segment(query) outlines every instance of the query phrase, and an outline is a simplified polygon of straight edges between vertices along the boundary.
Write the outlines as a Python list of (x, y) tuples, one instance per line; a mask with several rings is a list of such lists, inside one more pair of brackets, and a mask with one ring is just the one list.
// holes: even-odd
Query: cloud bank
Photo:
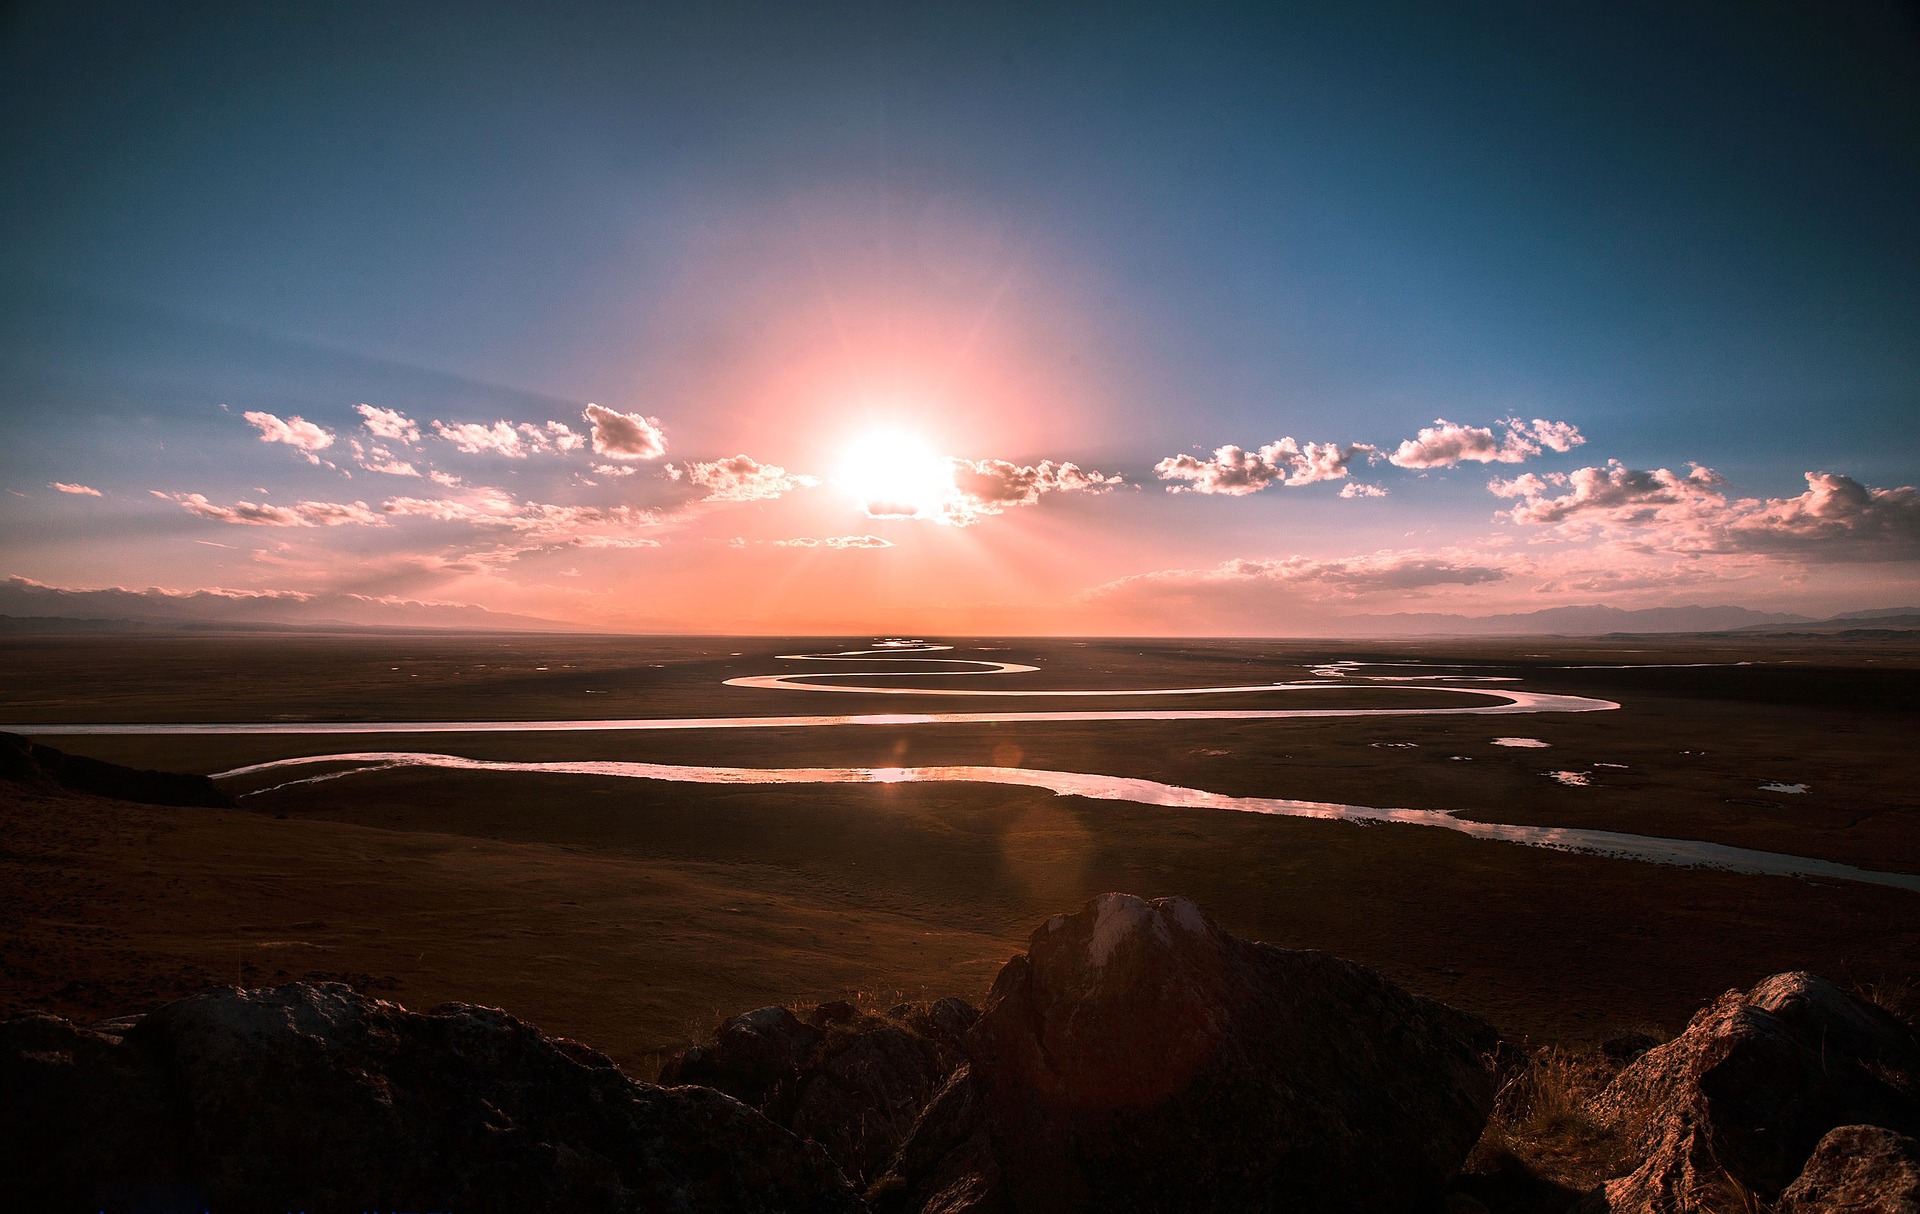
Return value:
[(1698, 464), (1682, 475), (1667, 469), (1634, 470), (1612, 460), (1604, 467), (1588, 467), (1548, 479), (1531, 474), (1490, 482), (1490, 491), (1517, 503), (1504, 516), (1521, 525), (1551, 527), (1570, 534), (1601, 533), (1632, 539), (1645, 549), (1681, 554), (1757, 554), (1795, 557), (1812, 563), (1875, 562), (1920, 559), (1920, 490), (1910, 486), (1887, 489), (1867, 487), (1851, 477), (1831, 472), (1805, 472), (1806, 491), (1794, 497), (1728, 499), (1720, 490), (1725, 478)]

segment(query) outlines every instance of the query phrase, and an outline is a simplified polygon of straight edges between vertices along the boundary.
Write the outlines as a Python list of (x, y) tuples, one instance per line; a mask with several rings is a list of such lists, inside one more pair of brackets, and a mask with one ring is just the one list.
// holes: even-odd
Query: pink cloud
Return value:
[(100, 491), (83, 484), (60, 482), (52, 482), (48, 487), (64, 494), (102, 497)]
[(870, 549), (890, 548), (894, 546), (890, 541), (871, 535), (854, 535), (831, 537), (800, 537), (770, 541), (771, 546), (789, 548)]
[(656, 526), (662, 521), (655, 512), (627, 506), (606, 507), (557, 504), (518, 500), (494, 488), (474, 489), (461, 498), (394, 497), (381, 503), (380, 512), (391, 517), (409, 517), (515, 531), (548, 543), (586, 544), (598, 532), (616, 532)]
[(436, 419), (432, 424), (437, 435), (463, 453), (472, 455), (494, 454), (516, 459), (527, 458), (528, 452), (521, 435), (512, 423), (502, 420), (489, 425), (478, 423), (445, 423)]
[(682, 474), (689, 482), (706, 490), (706, 501), (739, 502), (774, 499), (800, 488), (817, 486), (820, 482), (816, 477), (792, 474), (777, 465), (763, 464), (743, 454), (726, 459), (710, 462), (689, 462), (679, 469), (670, 469), (670, 475), (677, 480)]
[(337, 526), (351, 524), (382, 526), (386, 522), (364, 502), (342, 503), (303, 501), (289, 507), (241, 501), (225, 506), (214, 503), (201, 494), (170, 493), (154, 490), (152, 495), (176, 503), (195, 516), (229, 524), (289, 527)]
[(401, 459), (387, 449), (376, 444), (369, 445), (350, 437), (349, 444), (356, 464), (365, 470), (383, 474), (408, 477), (419, 477), (420, 473), (412, 463)]
[(1445, 585), (1475, 585), (1504, 580), (1511, 575), (1506, 568), (1490, 563), (1484, 555), (1468, 559), (1458, 555), (1405, 551), (1383, 551), (1368, 555), (1326, 560), (1298, 556), (1278, 559), (1236, 559), (1206, 570), (1178, 569), (1134, 575), (1099, 588), (1095, 593), (1145, 582), (1165, 586), (1258, 583), (1302, 589), (1312, 593), (1350, 595), (1413, 590)]
[(654, 459), (664, 454), (666, 447), (664, 434), (657, 419), (618, 411), (589, 403), (582, 415), (590, 424), (593, 453), (616, 459)]
[(1374, 452), (1374, 448), (1364, 444), (1346, 446), (1310, 442), (1303, 445), (1287, 435), (1252, 452), (1231, 444), (1218, 447), (1209, 458), (1185, 454), (1167, 457), (1156, 464), (1153, 471), (1163, 480), (1183, 480), (1189, 484), (1172, 486), (1171, 491), (1240, 496), (1258, 492), (1273, 485), (1297, 486), (1347, 477), (1349, 464), (1356, 454)]
[(1381, 498), (1389, 495), (1389, 491), (1381, 486), (1356, 482), (1350, 482), (1342, 487), (1339, 496), (1346, 499), (1361, 498)]
[(1697, 464), (1685, 476), (1666, 469), (1633, 470), (1613, 460), (1605, 467), (1583, 468), (1552, 481), (1531, 475), (1489, 483), (1494, 494), (1517, 500), (1505, 516), (1519, 524), (1554, 527), (1565, 532), (1596, 531), (1629, 537), (1644, 547), (1673, 553), (1790, 555), (1814, 563), (1871, 562), (1920, 559), (1920, 491), (1911, 486), (1885, 489), (1867, 487), (1851, 477), (1831, 472), (1805, 472), (1806, 492), (1790, 498), (1729, 499), (1719, 490), (1725, 479)]
[(1453, 466), (1463, 462), (1518, 463), (1549, 450), (1563, 453), (1587, 441), (1574, 424), (1536, 419), (1508, 418), (1499, 423), (1507, 429), (1504, 438), (1497, 439), (1490, 428), (1459, 425), (1439, 418), (1433, 427), (1422, 428), (1414, 439), (1404, 440), (1388, 458), (1393, 465), (1411, 469)]
[(420, 442), (420, 433), (416, 422), (397, 411), (375, 407), (362, 403), (354, 408), (363, 418), (365, 428), (376, 437), (413, 444)]
[(1121, 477), (1080, 468), (1073, 463), (1044, 460), (1035, 465), (1021, 465), (1001, 459), (971, 460), (957, 457), (949, 460), (953, 478), (953, 488), (939, 508), (938, 520), (958, 526), (968, 526), (986, 516), (1002, 513), (1007, 507), (1033, 505), (1046, 493), (1102, 493), (1123, 482)]
[(314, 453), (330, 446), (334, 437), (329, 431), (298, 416), (284, 420), (272, 414), (250, 410), (242, 415), (245, 420), (261, 431), (260, 442), (279, 443), (295, 447), (311, 464), (320, 465), (323, 461)]

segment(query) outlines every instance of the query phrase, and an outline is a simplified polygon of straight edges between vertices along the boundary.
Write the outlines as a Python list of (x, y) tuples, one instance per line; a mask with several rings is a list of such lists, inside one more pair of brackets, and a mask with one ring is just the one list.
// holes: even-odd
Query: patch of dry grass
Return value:
[(1467, 1161), (1465, 1172), (1489, 1178), (1504, 1189), (1525, 1189), (1524, 1209), (1561, 1209), (1559, 1202), (1589, 1190), (1630, 1168), (1629, 1143), (1620, 1135), (1599, 1125), (1587, 1112), (1590, 1103), (1620, 1069), (1597, 1051), (1573, 1051), (1555, 1045), (1535, 1049), (1499, 1092), (1485, 1131)]

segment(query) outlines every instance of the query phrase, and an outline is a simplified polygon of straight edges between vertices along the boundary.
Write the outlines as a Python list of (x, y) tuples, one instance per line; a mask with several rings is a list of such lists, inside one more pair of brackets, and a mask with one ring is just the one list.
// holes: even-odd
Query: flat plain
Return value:
[[(239, 809), (164, 809), (21, 785), (0, 785), (8, 836), (0, 854), (0, 1013), (40, 1007), (83, 1020), (121, 1014), (213, 984), (330, 975), (421, 1008), (447, 999), (500, 1005), (549, 1031), (589, 1041), (636, 1069), (744, 1007), (857, 994), (983, 997), (993, 974), (1043, 918), (1106, 890), (1193, 896), (1234, 933), (1344, 955), (1491, 1020), (1516, 1039), (1588, 1042), (1629, 1027), (1677, 1031), (1702, 1000), (1775, 971), (1804, 968), (1859, 986), (1920, 981), (1920, 894), (1872, 885), (1683, 868), (1472, 839), (1440, 830), (1157, 807), (981, 784), (697, 785), (591, 776), (410, 768), (290, 785), (304, 770), (227, 781)], [(1920, 873), (1919, 641), (1897, 635), (1383, 642), (941, 639), (955, 659), (1031, 664), (1037, 671), (955, 679), (940, 665), (824, 663), (783, 657), (869, 647), (875, 638), (648, 638), (523, 635), (172, 633), (0, 637), (0, 729), (33, 724), (38, 742), (132, 766), (210, 773), (274, 759), (355, 751), (427, 751), (496, 760), (616, 760), (737, 767), (1000, 766), (1128, 776), (1228, 794), (1441, 810), (1483, 820), (1698, 839), (1899, 872)], [(1483, 685), (1610, 699), (1615, 712), (1182, 721), (903, 723), (725, 730), (124, 736), (47, 733), (47, 724), (554, 720), (1088, 710), (1456, 707), (1477, 697), (1352, 677), (1369, 673), (1429, 681), (1443, 673), (1515, 680)], [(1018, 698), (1001, 691), (1221, 686), (1319, 679), (1346, 661), (1340, 689), (1187, 697)], [(897, 696), (726, 686), (732, 677), (862, 672), (858, 684), (995, 691), (991, 696)]]

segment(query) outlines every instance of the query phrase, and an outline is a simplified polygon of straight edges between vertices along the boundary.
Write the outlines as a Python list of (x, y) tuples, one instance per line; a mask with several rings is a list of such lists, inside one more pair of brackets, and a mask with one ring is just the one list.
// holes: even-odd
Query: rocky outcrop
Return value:
[(819, 1005), (803, 1020), (786, 1007), (767, 1007), (737, 1016), (720, 1025), (711, 1044), (694, 1046), (663, 1066), (661, 1083), (705, 1083), (757, 1108), (774, 1121), (821, 1145), (852, 1180), (861, 1185), (879, 1176), (944, 1081), (963, 1060), (962, 1041), (979, 1012), (956, 998), (901, 1005), (880, 1014), (863, 1013), (844, 1001)]
[(1843, 1126), (1830, 1131), (1821, 1140), (1796, 1181), (1783, 1193), (1776, 1214), (1920, 1214), (1920, 1141), (1878, 1126)]
[(1727, 1181), (1770, 1202), (1794, 1184), (1822, 1139), (1837, 1127), (1880, 1126), (1908, 1135), (1920, 1133), (1920, 1043), (1911, 1029), (1885, 1012), (1808, 973), (1785, 973), (1767, 979), (1747, 992), (1731, 991), (1696, 1015), (1683, 1035), (1650, 1051), (1622, 1072), (1593, 1105), (1598, 1121), (1633, 1139), (1642, 1165), (1631, 1174), (1608, 1183), (1593, 1207), (1621, 1214), (1689, 1214), (1707, 1209)]
[(998, 976), (980, 1019), (966, 1037), (970, 1065), (942, 1089), (872, 1197), (882, 1209), (920, 1212), (1126, 1210), (1286, 1210), (1388, 1214), (1435, 1204), (1481, 1132), (1494, 1096), (1489, 1062), (1497, 1037), (1482, 1021), (1403, 991), (1372, 971), (1316, 952), (1287, 950), (1231, 937), (1189, 901), (1110, 894), (1046, 922)]
[(234, 802), (205, 776), (137, 769), (83, 756), (70, 755), (17, 734), (0, 732), (0, 779), (26, 783), (46, 783), (116, 799), (158, 805), (192, 807), (230, 807)]
[(847, 1211), (861, 1205), (825, 1154), (730, 1097), (705, 1088), (661, 1088), (628, 1080), (607, 1058), (577, 1043), (551, 1039), (498, 1010), (451, 1004), (421, 1015), (334, 984), (296, 984), (269, 990), (221, 990), (165, 1006), (133, 1023), (86, 1030), (46, 1015), (0, 1022), (0, 1146), (15, 1208), (88, 1210), (141, 1208), (342, 1210)]

